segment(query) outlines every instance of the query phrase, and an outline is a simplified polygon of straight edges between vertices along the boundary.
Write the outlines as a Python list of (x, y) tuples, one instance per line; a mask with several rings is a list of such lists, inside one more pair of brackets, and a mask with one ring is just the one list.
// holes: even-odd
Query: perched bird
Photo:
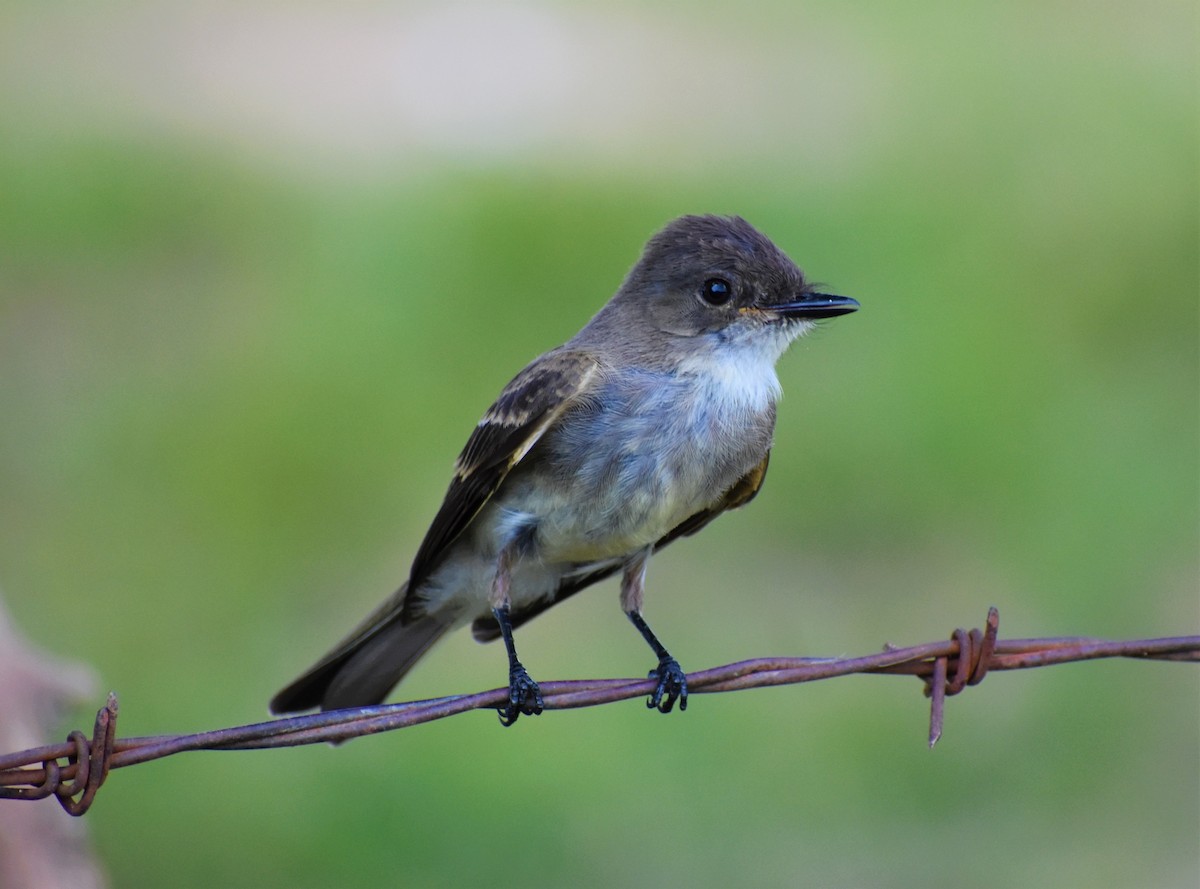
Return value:
[(651, 554), (681, 536), (696, 533), (722, 512), (748, 503), (761, 487), (768, 465), (780, 388), (773, 365), (791, 343), (821, 319), (856, 311), (857, 301), (814, 291), (795, 264), (765, 236), (739, 217), (684, 216), (654, 234), (616, 294), (574, 338), (534, 360), (507, 385), (477, 425), (459, 456), (444, 500), (416, 554), (407, 582), (322, 660), (275, 696), (270, 707), (276, 713), (378, 704), (436, 640), (453, 627), (470, 621), (476, 640), (504, 639), (509, 661), (509, 695), (499, 714), (505, 726), (543, 710), (542, 694), (517, 657), (512, 629), (592, 584), (620, 571), (620, 606), (659, 658), (648, 706), (665, 712), (687, 703), (686, 675), (642, 617), (645, 571)]

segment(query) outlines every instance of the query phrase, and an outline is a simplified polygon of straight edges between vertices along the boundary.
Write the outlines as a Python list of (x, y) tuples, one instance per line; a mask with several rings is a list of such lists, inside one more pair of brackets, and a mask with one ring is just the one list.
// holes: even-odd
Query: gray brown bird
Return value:
[(517, 657), (512, 631), (529, 619), (605, 577), (621, 572), (620, 605), (659, 658), (648, 706), (667, 712), (688, 702), (686, 676), (642, 617), (645, 572), (650, 555), (679, 537), (695, 533), (724, 511), (744, 505), (758, 493), (767, 470), (780, 389), (774, 366), (789, 344), (821, 319), (856, 311), (854, 299), (815, 292), (796, 265), (767, 238), (739, 217), (684, 216), (652, 237), (617, 293), (582, 330), (566, 343), (534, 360), (511, 381), (481, 419), (458, 458), (447, 494), (414, 558), (407, 582), (322, 660), (275, 696), (270, 707), (276, 713), (378, 704), (433, 643), (454, 626), (469, 622), (478, 641), (504, 638), (509, 660), (509, 697), (500, 714), (505, 725), (543, 710), (542, 694)]

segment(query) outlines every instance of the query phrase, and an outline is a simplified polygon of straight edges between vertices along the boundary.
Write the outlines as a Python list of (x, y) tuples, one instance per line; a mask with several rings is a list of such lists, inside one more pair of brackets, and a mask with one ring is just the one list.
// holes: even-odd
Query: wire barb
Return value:
[[(18, 765), (7, 765), (13, 756), (0, 757), (0, 799), (39, 799), (54, 795), (65, 811), (74, 816), (83, 815), (90, 807), (99, 788), (107, 778), (115, 744), (115, 729), (118, 706), (116, 695), (110, 692), (105, 705), (98, 712), (91, 741), (80, 731), (71, 731), (66, 744), (59, 747), (36, 748), (16, 755)], [(40, 761), (43, 767), (39, 770), (23, 767)], [(67, 766), (61, 766), (58, 759), (67, 759)]]
[[(932, 699), (928, 745), (933, 748), (942, 735), (945, 697), (958, 694), (967, 687), (979, 684), (987, 674), (997, 641), (999, 621), (998, 609), (993, 606), (989, 610), (984, 632), (974, 628), (969, 632), (961, 628), (955, 630), (951, 637), (957, 647), (955, 654), (938, 657), (934, 660), (932, 673), (926, 680), (925, 694)], [(952, 656), (955, 663), (955, 674), (953, 680), (947, 681), (949, 662)]]
[[(72, 732), (65, 743), (0, 755), (0, 799), (39, 799), (54, 795), (65, 810), (76, 817), (87, 812), (110, 770), (191, 750), (246, 750), (332, 742), (409, 727), (473, 710), (494, 710), (507, 702), (507, 687), (487, 691), (428, 700), (326, 712), (194, 734), (116, 739), (117, 699), (112, 693), (97, 715), (91, 741), (81, 731)], [(991, 607), (983, 631), (956, 629), (949, 640), (904, 648), (886, 646), (882, 652), (854, 658), (758, 658), (688, 674), (689, 693), (713, 693), (814, 681), (856, 673), (906, 675), (921, 678), (931, 702), (929, 741), (931, 748), (942, 735), (945, 699), (979, 683), (989, 672), (1031, 668), (1092, 659), (1119, 657), (1200, 663), (1200, 636), (1123, 641), (1077, 638), (998, 640), (999, 612)], [(585, 707), (646, 696), (654, 690), (654, 679), (598, 679), (540, 683), (546, 711)]]

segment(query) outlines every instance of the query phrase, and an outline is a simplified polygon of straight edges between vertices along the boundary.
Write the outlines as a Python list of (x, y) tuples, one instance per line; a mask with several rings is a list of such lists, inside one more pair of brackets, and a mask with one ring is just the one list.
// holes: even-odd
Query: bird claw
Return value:
[(678, 699), (680, 712), (686, 711), (688, 694), (686, 675), (676, 660), (668, 657), (661, 660), (657, 668), (649, 672), (648, 677), (658, 679), (655, 690), (646, 701), (647, 708), (656, 709), (663, 713), (669, 713)]
[(534, 716), (542, 714), (544, 703), (538, 684), (532, 679), (524, 668), (518, 664), (510, 672), (508, 702), (505, 706), (498, 708), (500, 723), (506, 727), (513, 725), (520, 715)]

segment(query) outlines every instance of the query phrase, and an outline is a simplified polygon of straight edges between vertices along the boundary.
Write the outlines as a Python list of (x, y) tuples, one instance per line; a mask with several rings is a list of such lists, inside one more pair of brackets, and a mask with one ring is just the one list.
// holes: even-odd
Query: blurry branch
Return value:
[[(194, 734), (115, 739), (117, 701), (113, 693), (98, 714), (91, 741), (81, 732), (72, 732), (67, 742), (0, 756), (0, 798), (36, 799), (54, 795), (69, 813), (79, 815), (86, 811), (109, 770), (145, 762), (188, 750), (244, 750), (333, 742), (409, 727), (471, 710), (500, 708), (508, 699), (506, 687), (484, 692), (413, 702), (328, 712)], [(950, 640), (903, 648), (887, 647), (883, 652), (855, 658), (760, 658), (687, 674), (690, 693), (720, 692), (821, 680), (854, 673), (911, 675), (922, 679), (931, 702), (929, 746), (941, 736), (945, 698), (981, 681), (988, 672), (1032, 668), (1077, 661), (1115, 657), (1200, 662), (1200, 636), (1113, 642), (1082, 637), (998, 641), (998, 612), (992, 608), (984, 630), (956, 630)], [(539, 683), (547, 710), (588, 707), (651, 694), (654, 680), (612, 679)]]
[[(34, 743), (56, 727), (68, 710), (95, 693), (96, 677), (87, 666), (58, 660), (23, 639), (7, 613), (0, 596), (0, 749), (11, 749)], [(4, 807), (0, 809), (0, 886), (18, 886), (30, 889), (97, 889), (108, 882), (92, 853), (84, 827), (54, 807)]]

